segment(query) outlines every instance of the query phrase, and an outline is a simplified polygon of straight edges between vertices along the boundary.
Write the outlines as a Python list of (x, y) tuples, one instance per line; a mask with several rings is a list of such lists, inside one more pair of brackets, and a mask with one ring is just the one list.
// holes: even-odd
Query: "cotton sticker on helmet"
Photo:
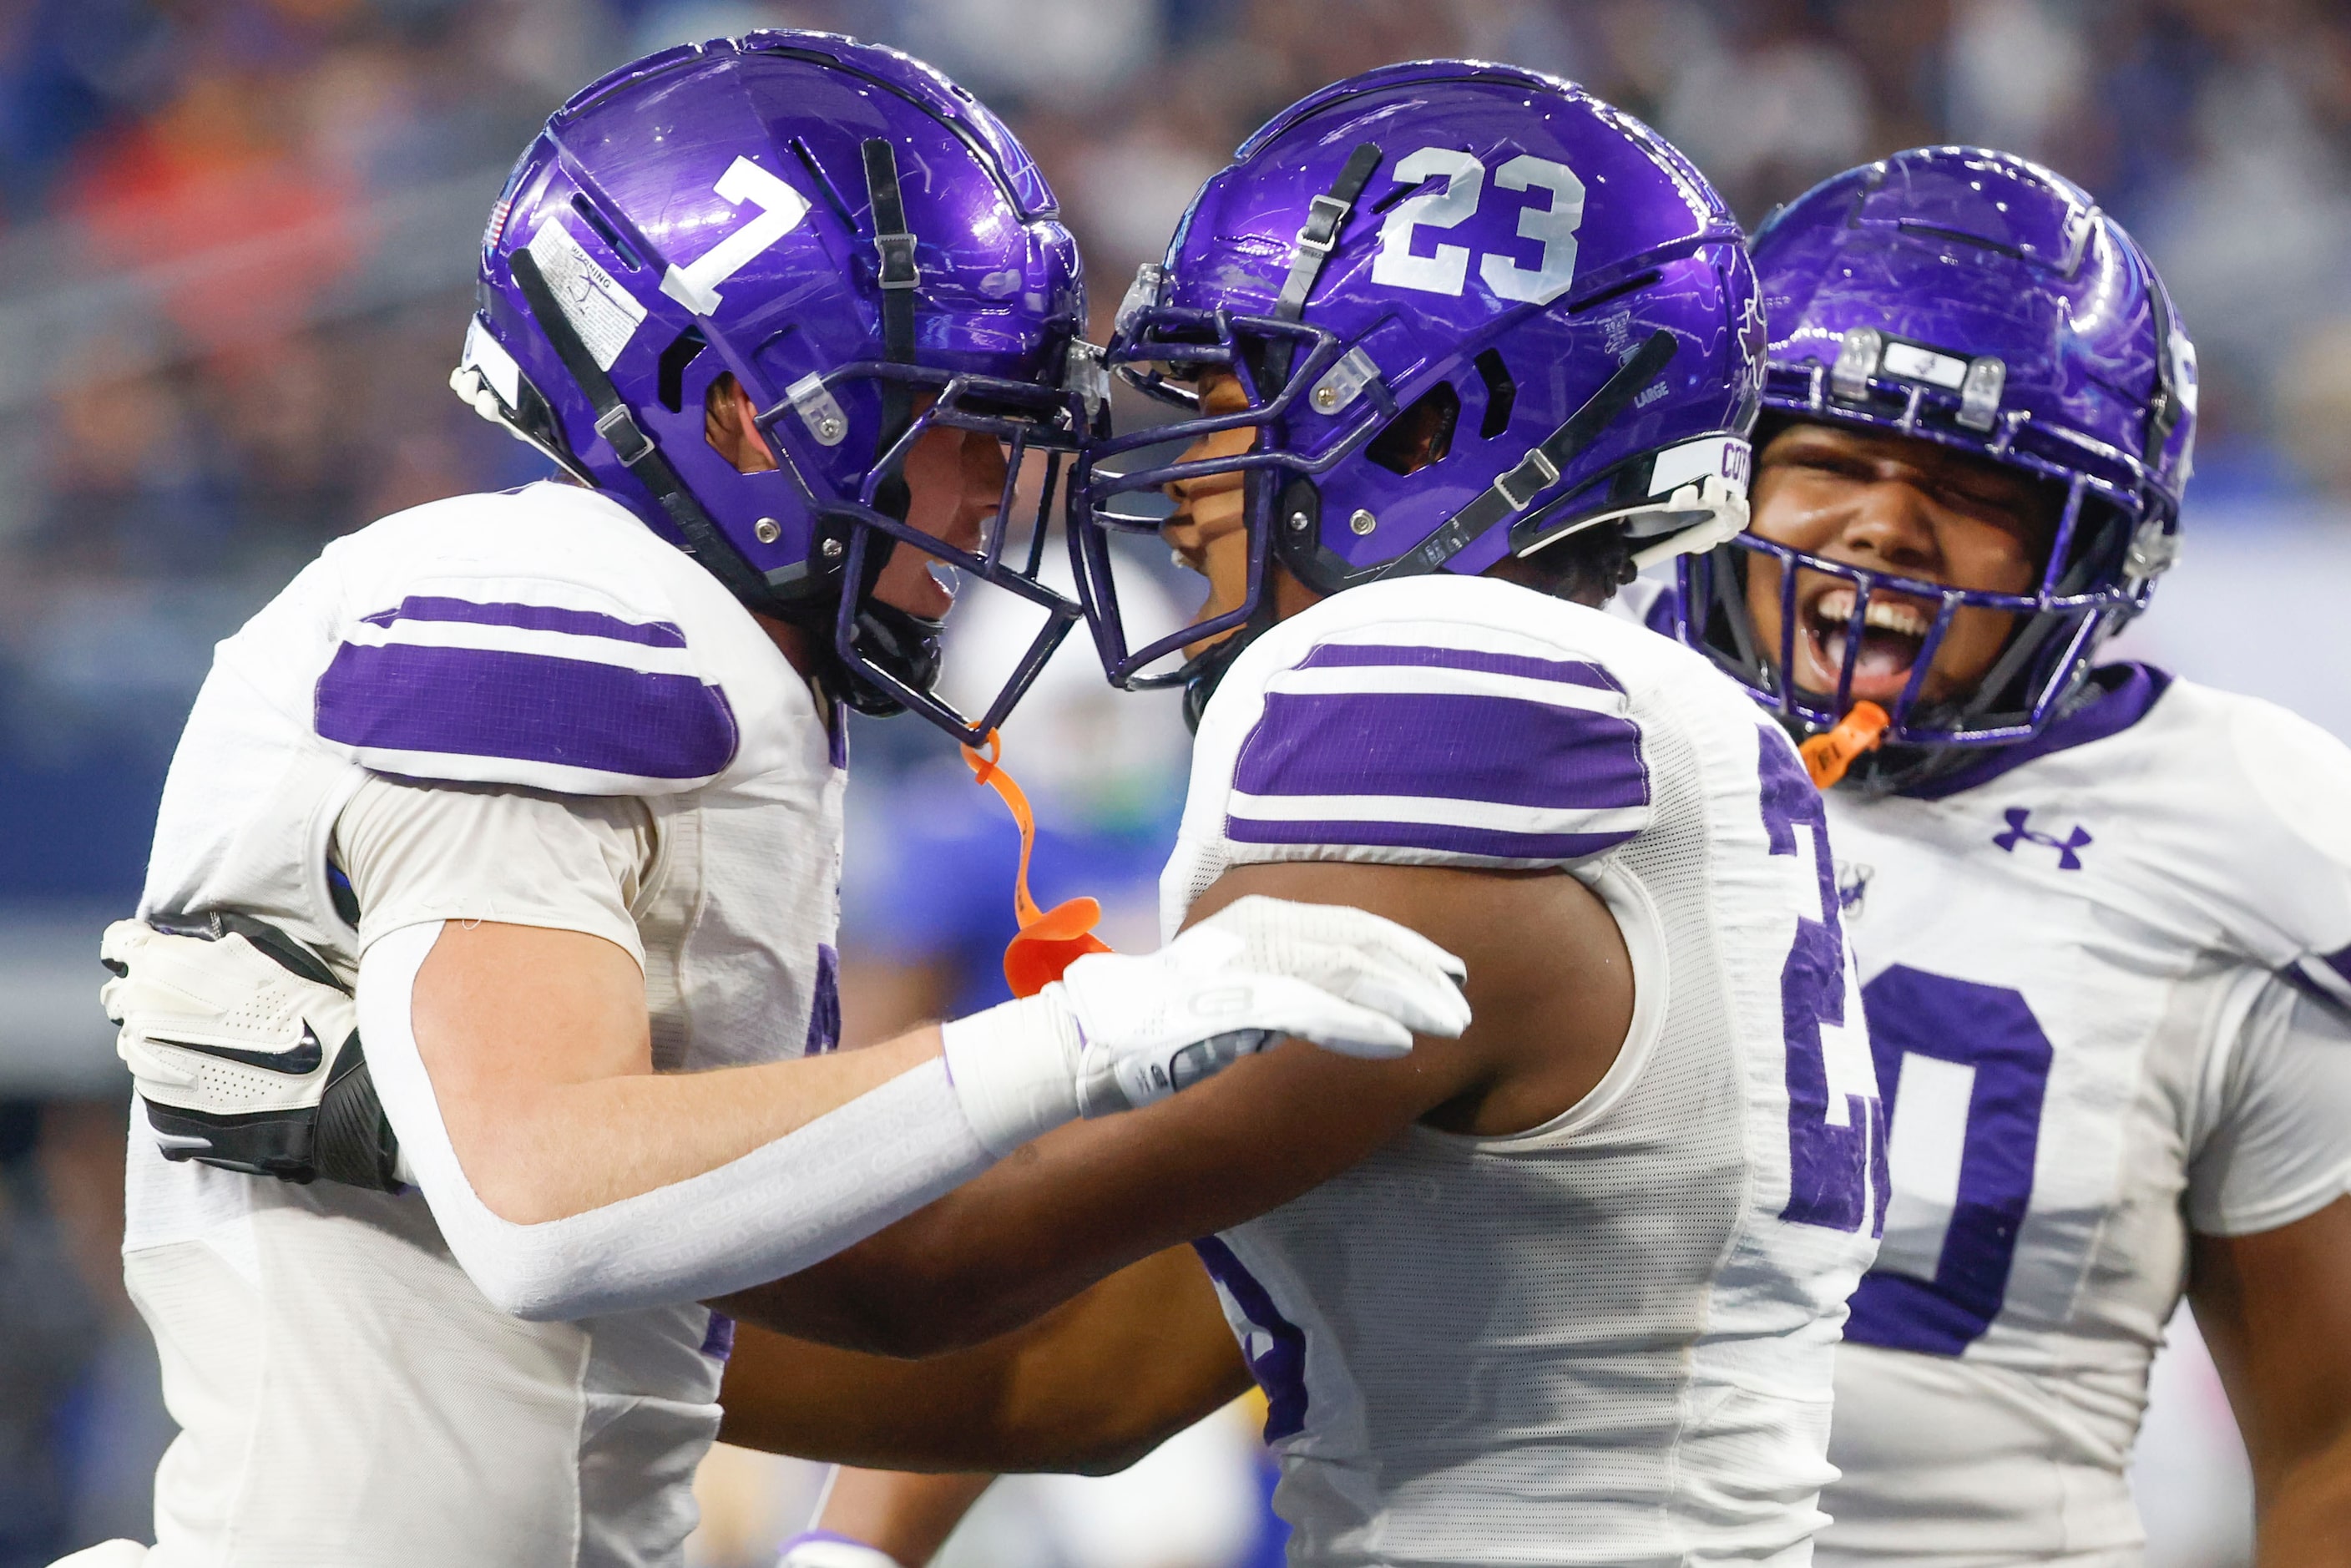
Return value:
[(624, 289), (551, 215), (541, 222), (528, 248), (564, 314), (600, 368), (609, 371), (645, 317), (647, 308)]
[(1718, 476), (1744, 490), (1749, 485), (1751, 468), (1751, 448), (1749, 443), (1735, 436), (1720, 435), (1706, 437), (1659, 452), (1654, 460), (1649, 487), (1651, 496), (1667, 496), (1683, 485)]

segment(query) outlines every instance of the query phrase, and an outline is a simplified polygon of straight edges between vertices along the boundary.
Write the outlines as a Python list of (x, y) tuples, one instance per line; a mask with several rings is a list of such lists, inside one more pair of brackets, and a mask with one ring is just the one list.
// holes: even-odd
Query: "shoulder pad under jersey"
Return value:
[(2154, 925), (2188, 948), (2230, 955), (2283, 976), (2338, 1007), (2351, 1008), (2351, 749), (2325, 731), (2273, 703), (2143, 671), (2102, 701), (2138, 705), (2120, 710), (2121, 726), (2073, 744), (2027, 743), (2012, 768), (1929, 799), (2008, 828), (1989, 840), (2002, 850), (2056, 849), (2019, 860), (2064, 875), (2085, 874), (2106, 885), (2119, 913)]
[(1678, 652), (1631, 623), (1487, 579), (1430, 577), (1373, 584), (1335, 596), (1262, 634), (1226, 674), (1201, 723), (1184, 836), (1222, 841), (1226, 860), (1321, 858), (1513, 867), (1568, 865), (1610, 851), (1647, 828), (1653, 805), (1644, 729), (1626, 685)]
[(684, 791), (711, 782), (752, 747), (771, 751), (792, 737), (760, 733), (816, 717), (812, 702), (753, 621), (711, 577), (613, 503), (589, 491), (548, 483), (505, 495), (465, 497), (399, 514), (330, 547), (340, 592), (330, 654), (313, 688), (313, 727), (326, 746), (376, 771), (435, 780), (508, 784), (573, 794), (646, 796)]
[(2166, 696), (2186, 747), (2204, 752), (2206, 765), (2235, 773), (2228, 790), (2244, 803), (2236, 813), (2223, 808), (2199, 823), (2192, 810), (2176, 824), (2204, 845), (2209, 864), (2190, 873), (2190, 883), (2207, 883), (2229, 925), (2290, 979), (2339, 1009), (2351, 1012), (2351, 748), (2315, 724), (2267, 701), (2177, 681)]

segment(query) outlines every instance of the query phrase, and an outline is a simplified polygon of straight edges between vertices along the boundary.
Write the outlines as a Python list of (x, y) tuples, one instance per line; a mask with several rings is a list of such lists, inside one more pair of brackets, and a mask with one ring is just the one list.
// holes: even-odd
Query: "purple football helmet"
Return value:
[[(913, 707), (967, 741), (1000, 723), (1077, 615), (1077, 605), (1037, 580), (1057, 465), (1089, 434), (1103, 405), (1100, 361), (1081, 341), (1084, 305), (1078, 252), (1032, 160), (991, 112), (928, 66), (897, 52), (826, 34), (771, 31), (664, 50), (610, 74), (567, 101), (516, 166), (485, 235), (476, 312), (453, 386), (480, 412), (537, 445), (574, 476), (619, 500), (702, 562), (750, 609), (818, 630), (833, 695), (869, 713)], [(873, 580), (897, 547), (911, 547), (1038, 606), (1043, 628), (985, 711), (969, 718), (934, 696), (938, 625), (872, 601)], [(1011, 457), (1001, 507), (974, 552), (910, 527), (901, 465), (915, 438), (935, 424), (984, 432), (1006, 442)], [(751, 397), (774, 470), (742, 474), (705, 439), (705, 396), (728, 372)], [(1023, 454), (1043, 452), (1044, 493), (1024, 510), (1014, 506)]]
[[(1382, 68), (1314, 92), (1254, 133), (1196, 197), (1161, 265), (1144, 267), (1121, 308), (1109, 355), (1119, 373), (1196, 416), (1095, 444), (1081, 457), (1071, 499), (1081, 589), (1110, 678), (1129, 687), (1187, 683), (1196, 706), (1242, 643), (1270, 621), (1270, 559), (1323, 594), (1382, 578), (1442, 570), (1471, 575), (1601, 525), (1619, 527), (1642, 559), (1711, 546), (1744, 526), (1749, 435), (1760, 397), (1763, 327), (1751, 268), (1735, 221), (1702, 175), (1651, 130), (1566, 81), (1502, 64), (1435, 60)], [(1155, 527), (1113, 504), (1176, 481), (1234, 471), (1244, 475), (1251, 550), (1247, 601), (1232, 612), (1136, 646), (1121, 620), (1113, 549), (1118, 535)], [(1122, 454), (1247, 425), (1256, 436), (1243, 455), (1113, 470)], [(1201, 417), (1196, 386), (1208, 370), (1235, 375), (1249, 397), (1244, 412)], [(1180, 669), (1153, 671), (1185, 643), (1237, 632)]]
[[(1781, 416), (1921, 438), (2011, 465), (2050, 483), (2064, 498), (2051, 549), (2032, 591), (2011, 594), (1963, 590), (1835, 562), (1748, 534), (1681, 564), (1680, 632), (1802, 733), (1831, 727), (1848, 709), (1871, 595), (1896, 592), (1936, 607), (1899, 697), (1888, 704), (1888, 747), (1861, 775), (1888, 787), (1961, 755), (1944, 748), (2011, 744), (2036, 734), (2078, 688), (2096, 645), (2146, 606), (2157, 578), (2175, 558), (2181, 494), (2190, 471), (2197, 398), (2195, 354), (2147, 256), (2083, 190), (2048, 170), (2011, 155), (1970, 147), (1911, 150), (1825, 181), (1767, 221), (1753, 243), (1771, 330), (1765, 400), (1767, 425)], [(1815, 693), (1793, 684), (1799, 567), (1852, 586), (1837, 691)], [(2012, 613), (2016, 626), (1995, 664), (1970, 695), (1939, 704), (1921, 700), (1925, 679), (1958, 612), (1968, 607)], [(1778, 647), (1761, 647), (1744, 595), (1749, 562), (1760, 556), (1779, 560), (1782, 632)]]

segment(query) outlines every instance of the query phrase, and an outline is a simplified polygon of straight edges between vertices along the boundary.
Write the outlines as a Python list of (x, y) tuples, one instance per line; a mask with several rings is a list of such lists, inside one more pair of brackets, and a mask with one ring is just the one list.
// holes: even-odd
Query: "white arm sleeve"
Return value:
[(438, 922), (404, 926), (376, 941), (362, 956), (358, 991), (359, 1023), (381, 1102), (454, 1257), (499, 1309), (528, 1320), (569, 1319), (723, 1295), (795, 1272), (841, 1250), (968, 1180), (993, 1163), (962, 1109), (943, 1061), (936, 1058), (749, 1154), (696, 1176), (569, 1218), (533, 1225), (510, 1223), (490, 1211), (471, 1188), (451, 1145), (414, 1040), (410, 1015), (415, 976), (441, 932)]
[(2230, 1237), (2268, 1231), (2306, 1217), (2351, 1191), (2351, 1024), (2342, 1013), (2274, 978), (2265, 985), (2247, 1013), (2227, 1063), (2218, 1115), (2190, 1162), (2187, 1215), (2194, 1230)]

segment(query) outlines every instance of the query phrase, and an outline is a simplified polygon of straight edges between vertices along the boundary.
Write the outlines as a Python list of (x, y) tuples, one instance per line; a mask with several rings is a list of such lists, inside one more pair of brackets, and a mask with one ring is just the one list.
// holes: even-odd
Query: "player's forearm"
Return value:
[(814, 1268), (756, 1289), (728, 1310), (784, 1333), (884, 1355), (926, 1356), (973, 1345), (1026, 1323), (1141, 1259), (1241, 1221), (1310, 1189), (1358, 1160), (1410, 1123), (1424, 1092), (1372, 1080), (1376, 1068), (1286, 1045), (1233, 1067), (1215, 1081), (1135, 1115), (1127, 1127), (1077, 1124), (1044, 1136), (964, 1187)]
[(939, 1056), (938, 1030), (928, 1026), (870, 1050), (690, 1074), (645, 1074), (551, 1086), (496, 1104), (443, 1097), (441, 1103), (453, 1145), (477, 1195), (493, 1212), (516, 1224), (538, 1224), (595, 1209), (700, 1176), (753, 1153)]
[[(641, 1030), (633, 1064), (617, 1030), (588, 1030), (564, 1053), (564, 1009), (582, 1006), (569, 992), (546, 999), (550, 1013), (507, 1006), (507, 1042), (456, 1035), (465, 1048), (427, 1058), (417, 1030), (434, 1028), (436, 1049), (481, 1016), (465, 1006), (467, 987), (424, 983), (441, 929), (421, 925), (380, 937), (363, 956), (357, 1013), (384, 1111), (455, 1260), (493, 1305), (527, 1319), (568, 1319), (720, 1295), (808, 1267), (970, 1179), (991, 1163), (939, 1058), (920, 1033), (898, 1049), (917, 1062), (890, 1077), (893, 1052), (868, 1053), (870, 1061), (805, 1063), (820, 1092), (792, 1097), (781, 1091), (795, 1065), (663, 1080), (651, 1074)], [(573, 947), (569, 980), (610, 1001), (629, 987), (590, 950)], [(475, 1187), (475, 1172), (525, 1193), (545, 1218), (521, 1224), (493, 1208)], [(601, 1187), (588, 1173), (628, 1128), (611, 1160), (622, 1181)], [(756, 1083), (771, 1091), (769, 1103), (746, 1111), (735, 1092)], [(680, 1139), (695, 1154), (684, 1162), (662, 1148), (663, 1138)], [(462, 1157), (448, 1122), (470, 1140)], [(663, 1173), (683, 1171), (683, 1178), (643, 1186)], [(713, 1145), (705, 1121), (715, 1121), (724, 1135)], [(517, 990), (546, 981), (523, 973)]]
[(1249, 1378), (1204, 1269), (1188, 1247), (1160, 1253), (1122, 1270), (1025, 1328), (970, 1348), (919, 1362), (839, 1350), (742, 1325), (722, 1392), (725, 1439), (738, 1445), (862, 1466), (917, 1471), (1039, 1470), (1099, 1473), (1120, 1469), (1247, 1389)]
[(689, 1074), (654, 1074), (642, 975), (631, 953), (587, 933), (487, 923), (397, 931), (387, 941), (426, 948), (411, 978), (387, 968), (373, 949), (363, 962), (362, 1007), (398, 1019), (430, 1080), (432, 1103), (473, 1193), (498, 1218), (523, 1226), (556, 1221), (700, 1176), (766, 1146), (938, 1055), (938, 1031), (927, 1028), (874, 1050)]
[(928, 1563), (996, 1478), (989, 1474), (925, 1475), (845, 1468), (837, 1473), (815, 1528), (871, 1545), (904, 1565)]

